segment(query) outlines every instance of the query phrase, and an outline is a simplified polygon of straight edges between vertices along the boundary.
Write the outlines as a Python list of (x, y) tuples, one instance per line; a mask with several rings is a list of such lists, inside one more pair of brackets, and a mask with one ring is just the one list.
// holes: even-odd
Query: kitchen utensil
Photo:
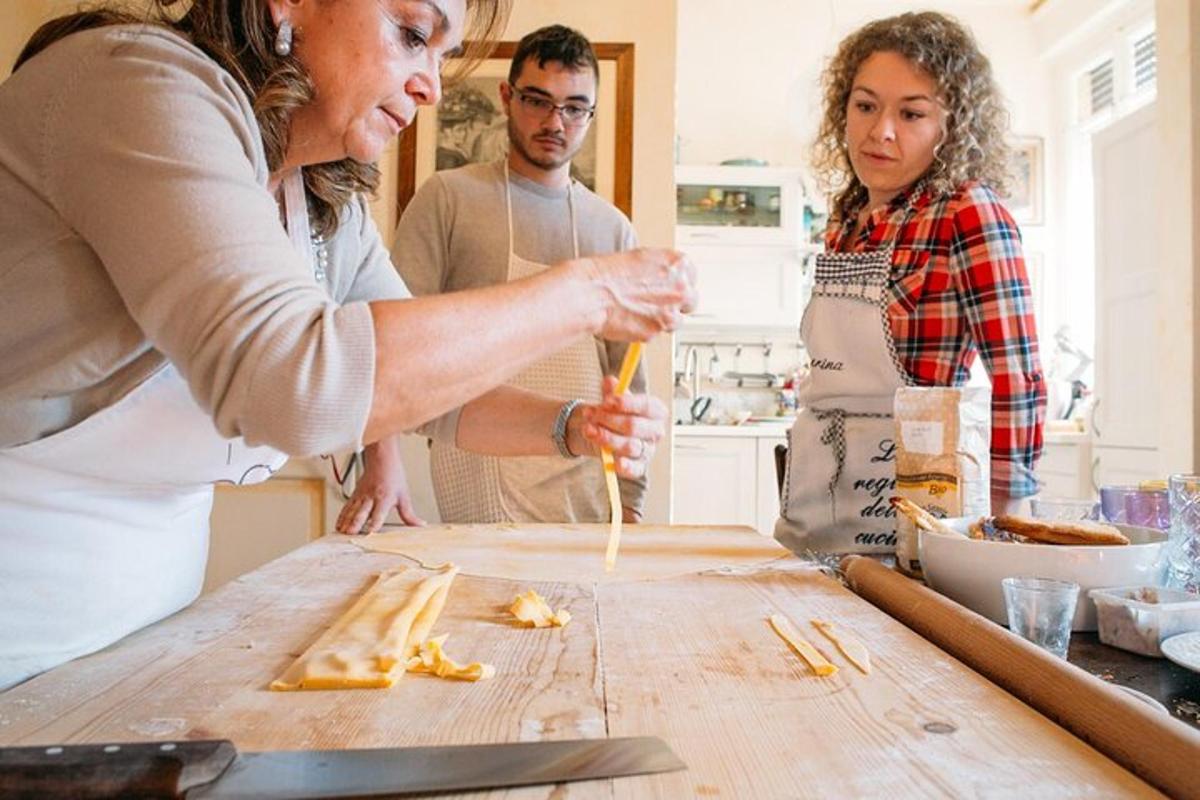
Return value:
[(294, 798), (361, 797), (534, 785), (672, 771), (687, 768), (660, 739), (647, 737), (428, 747), (239, 753), (229, 740), (0, 748), (0, 797), (63, 796), (82, 798), (123, 796), (209, 798), (260, 798), (264, 800)]
[[(1077, 583), (1084, 591), (1095, 588), (1140, 584), (1155, 585), (1162, 582), (1166, 561), (1166, 533), (1149, 528), (1116, 524), (1116, 528), (1130, 539), (1130, 545), (1073, 546), (1023, 543), (920, 534), (918, 545), (924, 578), (931, 588), (1002, 625), (1008, 624), (1000, 580), (1013, 575), (1033, 575)], [(1074, 631), (1092, 631), (1097, 629), (1095, 603), (1085, 596), (1077, 604), (1073, 627)], [(966, 533), (972, 518), (955, 518), (942, 521), (959, 532)]]
[(1076, 583), (1030, 577), (1008, 577), (1001, 580), (1010, 631), (1021, 636), (1060, 658), (1066, 658), (1071, 630), (1071, 625), (1080, 591)]
[(700, 424), (711, 407), (713, 399), (711, 396), (700, 396), (693, 401), (690, 408), (691, 424)]

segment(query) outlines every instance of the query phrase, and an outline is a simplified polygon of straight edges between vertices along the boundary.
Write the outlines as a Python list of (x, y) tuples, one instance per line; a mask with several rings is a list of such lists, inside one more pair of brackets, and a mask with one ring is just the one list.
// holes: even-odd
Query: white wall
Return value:
[[(678, 117), (680, 162), (688, 164), (716, 163), (732, 157), (757, 157), (776, 165), (807, 167), (810, 149), (821, 114), (820, 73), (844, 36), (869, 21), (907, 11), (936, 10), (953, 15), (970, 28), (992, 64), (997, 81), (1007, 100), (1014, 136), (1052, 137), (1051, 84), (1045, 63), (1039, 59), (1028, 3), (1023, 0), (841, 0), (834, 2), (782, 0), (755, 0), (752, 13), (732, 14), (724, 0), (679, 0)], [(1053, 235), (1058, 222), (1057, 209), (1048, 208), (1043, 226), (1021, 226), (1027, 252), (1044, 254), (1044, 275), (1055, 275), (1059, 263)], [(1055, 292), (1047, 280), (1034, 288), (1050, 302)], [(1054, 319), (1039, 321), (1044, 339), (1053, 331)], [(1047, 147), (1047, 166), (1053, 168), (1053, 148)]]
[(910, 10), (938, 10), (950, 13), (971, 28), (992, 62), (1000, 86), (1008, 98), (1016, 133), (1044, 135), (1048, 124), (1044, 72), (1036, 58), (1027, 3), (1016, 0), (934, 0), (930, 2), (899, 2), (895, 0), (840, 0), (836, 3), (787, 0), (754, 0), (752, 13), (731, 14), (727, 0), (679, 0), (678, 83), (678, 120), (681, 162), (691, 164), (716, 163), (724, 159), (743, 156), (763, 158), (774, 164), (804, 166), (821, 112), (819, 74), (843, 37), (866, 22)]
[[(1200, 447), (1200, 396), (1196, 386), (1200, 350), (1195, 345), (1200, 237), (1200, 129), (1195, 118), (1200, 111), (1200, 68), (1197, 45), (1200, 40), (1200, 0), (1051, 0), (1034, 15), (1034, 30), (1053, 83), (1052, 139), (1057, 149), (1050, 201), (1062, 222), (1058, 257), (1063, 266), (1059, 313), (1071, 321), (1087, 347), (1094, 332), (1091, 166), (1087, 144), (1092, 133), (1075, 125), (1077, 101), (1072, 86), (1081, 73), (1126, 43), (1148, 20), (1154, 20), (1158, 46), (1157, 115), (1159, 148), (1145, 154), (1146, 159), (1158, 159), (1159, 199), (1155, 213), (1159, 246), (1157, 346), (1147, 357), (1154, 360), (1159, 383), (1151, 388), (1149, 413), (1162, 420), (1158, 474), (1195, 470)], [(1073, 149), (1080, 154), (1074, 164), (1068, 156)], [(1117, 116), (1135, 104), (1117, 108)]]
[(1057, 324), (1069, 324), (1073, 339), (1086, 350), (1095, 352), (1095, 297), (1093, 207), (1090, 146), (1091, 131), (1082, 130), (1077, 123), (1077, 81), (1083, 73), (1096, 65), (1127, 32), (1154, 18), (1154, 0), (1050, 0), (1033, 15), (1033, 31), (1047, 77), (1049, 132), (1047, 143), (1047, 203), (1051, 218), (1055, 219), (1058, 233), (1047, 242), (1049, 260), (1056, 265), (1049, 290), (1051, 319)]

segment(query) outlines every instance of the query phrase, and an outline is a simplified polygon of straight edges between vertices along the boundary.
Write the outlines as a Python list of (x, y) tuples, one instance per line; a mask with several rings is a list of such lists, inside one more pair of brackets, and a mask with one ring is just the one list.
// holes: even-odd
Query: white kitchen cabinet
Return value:
[(672, 522), (676, 524), (719, 525), (743, 525), (754, 528), (764, 535), (772, 535), (779, 507), (774, 462), (774, 446), (785, 442), (784, 430), (768, 430), (714, 426), (682, 426), (676, 428), (672, 490), (673, 506)]
[(696, 267), (701, 288), (699, 306), (682, 323), (689, 331), (746, 327), (797, 330), (809, 283), (808, 257), (820, 247), (810, 243), (811, 231), (818, 218), (804, 191), (803, 171), (791, 168), (710, 166), (680, 166), (676, 168), (677, 207), (676, 246), (689, 255)]
[(736, 167), (716, 165), (686, 166), (676, 166), (676, 245), (685, 249), (693, 245), (738, 245), (795, 248), (805, 241), (811, 215), (805, 216), (806, 201), (802, 170), (792, 168), (754, 167)]
[(1094, 497), (1098, 491), (1094, 483), (1093, 448), (1088, 434), (1045, 434), (1043, 453), (1037, 468), (1037, 476), (1042, 483), (1041, 494), (1047, 497), (1086, 498)]
[(806, 254), (792, 248), (704, 245), (684, 248), (697, 269), (697, 285), (701, 287), (698, 307), (684, 318), (684, 330), (738, 327), (761, 327), (787, 329), (793, 333), (798, 330), (807, 288), (811, 281), (811, 268), (806, 262)]
[(265, 483), (242, 486), (217, 485), (210, 523), (209, 559), (203, 588), (206, 592), (320, 537), (332, 529), (326, 517), (330, 487), (320, 475), (320, 465), (296, 459)]

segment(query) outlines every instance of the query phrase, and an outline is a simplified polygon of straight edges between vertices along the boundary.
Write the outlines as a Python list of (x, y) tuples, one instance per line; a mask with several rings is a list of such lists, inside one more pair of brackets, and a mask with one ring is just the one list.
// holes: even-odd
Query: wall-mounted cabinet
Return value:
[(794, 248), (695, 246), (686, 251), (696, 267), (700, 301), (693, 313), (685, 318), (684, 328), (763, 327), (798, 330), (802, 310), (810, 292), (811, 278), (811, 258)]
[(806, 215), (806, 194), (801, 170), (788, 168), (708, 166), (676, 166), (676, 245), (684, 249), (692, 245), (734, 245), (800, 247), (806, 243), (813, 213), (810, 207)]
[(810, 280), (809, 257), (819, 247), (810, 243), (811, 232), (820, 219), (807, 199), (801, 170), (789, 168), (709, 166), (677, 166), (677, 246), (688, 254), (697, 267), (700, 292), (700, 305), (684, 324), (691, 329), (744, 327), (790, 329), (798, 328)]

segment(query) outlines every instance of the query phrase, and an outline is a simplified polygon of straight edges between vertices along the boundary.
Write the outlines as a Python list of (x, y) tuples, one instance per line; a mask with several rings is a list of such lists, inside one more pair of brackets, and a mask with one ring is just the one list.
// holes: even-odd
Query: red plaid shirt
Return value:
[(888, 314), (899, 358), (915, 385), (956, 386), (965, 383), (978, 352), (992, 380), (992, 423), (991, 460), (993, 493), (1016, 498), (1036, 494), (1038, 486), (1034, 471), (1043, 446), (1046, 388), (1040, 363), (1030, 289), (1017, 226), (992, 190), (978, 183), (967, 183), (952, 195), (939, 197), (917, 188), (913, 215), (904, 223), (908, 194), (902, 193), (886, 207), (875, 210), (854, 240), (849, 241), (856, 215), (831, 222), (826, 234), (826, 250), (841, 252), (872, 250), (894, 241)]

